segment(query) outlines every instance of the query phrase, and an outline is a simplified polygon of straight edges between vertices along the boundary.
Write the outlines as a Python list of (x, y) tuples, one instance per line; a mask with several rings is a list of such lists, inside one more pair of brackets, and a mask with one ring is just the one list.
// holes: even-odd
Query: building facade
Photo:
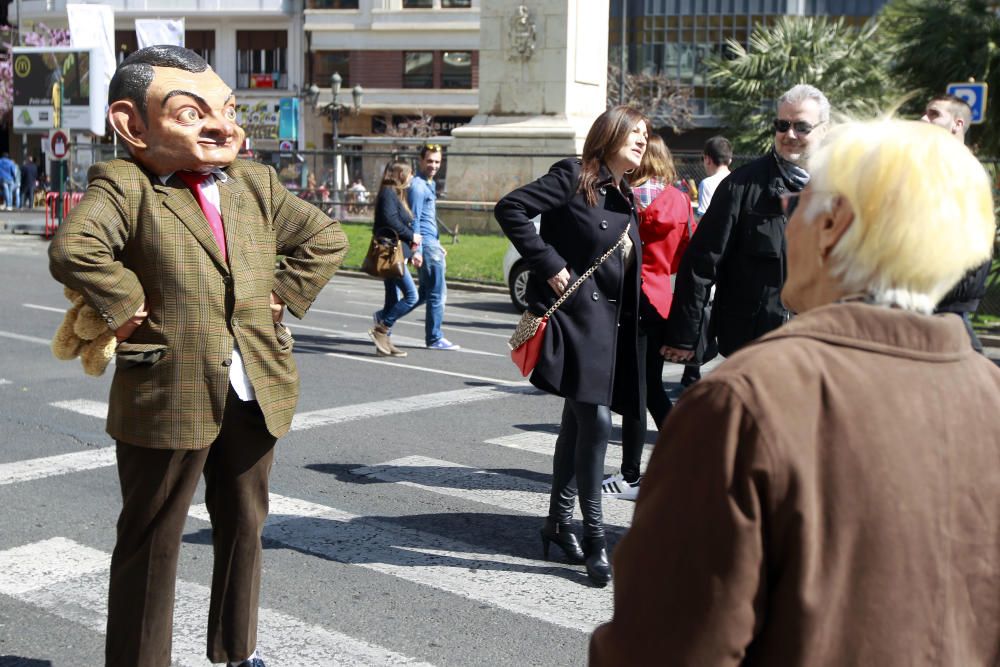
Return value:
[[(234, 90), (239, 104), (239, 120), (250, 138), (250, 145), (267, 151), (277, 148), (279, 141), (279, 108), (282, 98), (297, 98), (299, 103), (299, 148), (328, 148), (332, 145), (331, 76), (335, 71), (343, 80), (343, 91), (337, 101), (352, 107), (351, 89), (358, 84), (364, 89), (360, 112), (347, 111), (339, 116), (340, 137), (365, 136), (406, 131), (415, 116), (431, 115), (436, 133), (444, 134), (473, 117), (478, 105), (479, 0), (112, 0), (115, 19), (115, 49), (119, 60), (137, 48), (135, 19), (185, 19), (185, 46), (199, 52)], [(19, 20), (23, 31), (40, 22), (54, 28), (67, 27), (66, 0), (20, 0), (20, 18), (11, 3), (11, 24)], [(23, 136), (22, 140), (34, 153), (39, 137)], [(319, 88), (319, 96), (307, 94), (314, 85)], [(91, 141), (82, 134), (76, 141)]]
[(783, 16), (819, 16), (844, 17), (848, 22), (860, 24), (878, 13), (888, 0), (612, 0), (610, 36), (611, 60), (617, 63), (621, 54), (623, 4), (625, 20), (626, 69), (634, 73), (643, 71), (663, 74), (691, 88), (695, 128), (670, 143), (680, 148), (700, 149), (701, 143), (719, 129), (720, 120), (711, 107), (712, 87), (707, 78), (706, 57), (711, 54), (723, 55), (728, 38), (747, 46), (753, 30), (757, 25), (765, 25)]
[[(478, 109), (479, 9), (481, 0), (305, 0), (303, 24), (305, 45), (304, 61), (305, 87), (314, 84), (322, 90), (317, 105), (322, 108), (331, 102), (330, 79), (335, 72), (341, 76), (344, 91), (337, 102), (351, 103), (350, 89), (359, 84), (364, 92), (360, 112), (340, 115), (339, 135), (343, 137), (409, 133), (413, 122), (421, 117), (433, 117), (431, 130), (436, 134), (448, 134), (453, 127), (467, 123)], [(321, 148), (331, 146), (331, 123), (326, 117), (321, 124), (307, 122), (307, 144)]]

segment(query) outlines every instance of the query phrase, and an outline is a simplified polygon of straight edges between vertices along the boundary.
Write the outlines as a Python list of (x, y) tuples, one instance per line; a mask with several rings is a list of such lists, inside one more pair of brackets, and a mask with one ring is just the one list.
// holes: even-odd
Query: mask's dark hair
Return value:
[(109, 105), (120, 100), (129, 99), (135, 103), (143, 120), (147, 120), (147, 102), (148, 88), (154, 77), (153, 67), (168, 67), (196, 73), (206, 71), (210, 67), (202, 57), (192, 50), (172, 45), (155, 45), (138, 50), (127, 57), (117, 68), (109, 86)]

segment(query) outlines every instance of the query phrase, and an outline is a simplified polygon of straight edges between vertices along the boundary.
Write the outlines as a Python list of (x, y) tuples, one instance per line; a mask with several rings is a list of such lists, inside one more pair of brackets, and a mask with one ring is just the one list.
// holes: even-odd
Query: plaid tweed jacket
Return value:
[[(218, 182), (229, 264), (225, 262), (195, 196), (175, 174), (165, 184), (131, 160), (118, 159), (92, 166), (87, 193), (55, 235), (49, 250), (50, 271), (57, 280), (82, 294), (114, 330), (129, 320), (145, 300), (149, 316), (128, 340), (119, 345), (110, 396), (107, 432), (117, 440), (138, 446), (172, 449), (197, 449), (209, 446), (219, 433), (229, 385), (229, 368), (235, 338), (270, 433), (277, 438), (288, 432), (298, 397), (298, 374), (292, 355), (292, 339), (285, 327), (273, 324), (269, 296), (273, 290), (286, 304), (288, 311), (300, 319), (340, 264), (348, 249), (347, 239), (339, 224), (283, 188), (271, 167), (237, 159), (227, 170), (228, 182)], [(276, 266), (276, 255), (284, 256)]]

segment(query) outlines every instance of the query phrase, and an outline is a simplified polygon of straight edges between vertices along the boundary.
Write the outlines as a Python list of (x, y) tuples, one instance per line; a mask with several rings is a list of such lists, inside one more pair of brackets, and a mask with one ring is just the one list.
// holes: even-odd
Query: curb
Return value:
[[(508, 294), (509, 290), (505, 285), (493, 283), (482, 283), (471, 281), (463, 281), (446, 279), (447, 289), (452, 289), (464, 291), (485, 292), (504, 294)], [(373, 277), (364, 272), (357, 269), (350, 269), (340, 268), (335, 275), (348, 275), (352, 277), (359, 277), (381, 282), (381, 279)]]
[(996, 333), (981, 333), (977, 332), (977, 336), (984, 347), (1000, 347), (1000, 334)]

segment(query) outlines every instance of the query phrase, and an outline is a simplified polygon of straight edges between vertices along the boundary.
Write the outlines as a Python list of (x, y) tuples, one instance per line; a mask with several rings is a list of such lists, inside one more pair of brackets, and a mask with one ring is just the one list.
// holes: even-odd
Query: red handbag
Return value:
[(511, 357), (523, 376), (528, 376), (532, 371), (538, 362), (548, 320), (547, 316), (540, 317), (532, 315), (526, 311), (519, 322), (509, 344), (511, 348)]
[(596, 271), (599, 266), (623, 243), (630, 227), (630, 222), (616, 243), (570, 286), (563, 293), (544, 315), (540, 316), (534, 314), (529, 311), (524, 312), (508, 342), (512, 361), (517, 365), (523, 376), (528, 376), (536, 366), (540, 356), (548, 319), (577, 288)]

